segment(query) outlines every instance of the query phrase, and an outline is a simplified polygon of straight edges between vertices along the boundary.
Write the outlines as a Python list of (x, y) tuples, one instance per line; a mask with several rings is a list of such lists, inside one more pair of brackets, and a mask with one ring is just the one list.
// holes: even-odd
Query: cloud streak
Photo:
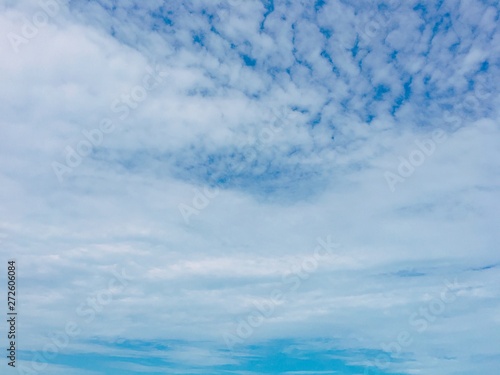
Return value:
[[(0, 87), (0, 157), (0, 261), (17, 258), (22, 321), (18, 327), (23, 338), (17, 360), (27, 368), (43, 367), (39, 374), (125, 374), (150, 373), (207, 374), (359, 373), (453, 375), (476, 372), (495, 375), (500, 361), (497, 328), (500, 323), (498, 251), (499, 194), (499, 4), (477, 0), (432, 2), (254, 1), (57, 1), (43, 0), (0, 4), (0, 76), (4, 84)], [(235, 319), (256, 313), (251, 301), (264, 301), (283, 286), (283, 276), (310, 255), (312, 242), (327, 233), (342, 245), (342, 255), (320, 258), (313, 275), (231, 352), (227, 347), (222, 333), (235, 331)], [(131, 280), (55, 357), (33, 360), (75, 314), (75, 309), (108, 285), (111, 271), (125, 269)], [(444, 281), (457, 279), (459, 287), (452, 289), (457, 299), (441, 308)], [(28, 38), (25, 22), (39, 30)]]

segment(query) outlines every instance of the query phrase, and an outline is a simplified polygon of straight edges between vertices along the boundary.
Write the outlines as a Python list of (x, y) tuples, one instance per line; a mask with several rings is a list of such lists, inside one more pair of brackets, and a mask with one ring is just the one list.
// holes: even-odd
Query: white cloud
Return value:
[[(457, 299), (423, 334), (415, 334), (402, 359), (389, 368), (404, 373), (454, 374), (475, 368), (489, 374), (498, 363), (498, 338), (494, 329), (499, 321), (497, 284), (498, 267), (480, 269), (499, 262), (497, 253), (499, 132), (498, 125), (498, 42), (497, 8), (469, 1), (418, 10), (415, 2), (389, 8), (382, 20), (375, 9), (329, 1), (316, 15), (309, 4), (276, 2), (271, 14), (261, 2), (136, 3), (132, 1), (119, 4), (60, 2), (60, 11), (16, 53), (6, 38), (0, 40), (1, 111), (0, 220), (1, 259), (18, 257), (25, 350), (40, 350), (50, 332), (60, 331), (69, 320), (87, 328), (64, 350), (113, 353), (114, 348), (88, 341), (93, 338), (143, 340), (179, 339), (194, 344), (169, 353), (178, 362), (197, 359), (209, 367), (245, 360), (221, 355), (221, 332), (252, 311), (252, 301), (266, 298), (292, 266), (312, 253), (317, 237), (332, 235), (346, 252), (334, 260), (326, 260), (249, 340), (251, 344), (285, 337), (299, 339), (312, 349), (316, 338), (331, 337), (337, 349), (376, 350), (409, 327), (408, 317), (440, 290), (445, 279), (458, 279), (461, 287)], [(50, 163), (65, 162), (65, 147), (76, 148), (84, 130), (95, 129), (103, 118), (112, 118), (118, 127), (59, 183)], [(428, 139), (437, 127), (448, 135), (413, 173), (391, 193), (384, 177), (416, 148), (415, 141)], [(125, 269), (133, 280), (89, 323), (75, 310), (107, 285), (113, 270)], [(156, 65), (170, 75), (121, 121), (111, 107), (134, 89)], [(195, 190), (212, 183), (220, 177), (221, 192), (187, 225), (179, 212), (179, 203), (191, 204)], [(0, 34), (20, 33), (22, 16), (33, 17), (37, 2), (1, 6)], [(269, 141), (260, 140), (262, 130), (279, 117), (282, 109), (295, 113)], [(241, 155), (241, 145), (257, 150), (255, 160)], [(147, 370), (123, 362), (115, 364), (140, 373)], [(352, 363), (368, 363), (354, 353), (346, 359)]]

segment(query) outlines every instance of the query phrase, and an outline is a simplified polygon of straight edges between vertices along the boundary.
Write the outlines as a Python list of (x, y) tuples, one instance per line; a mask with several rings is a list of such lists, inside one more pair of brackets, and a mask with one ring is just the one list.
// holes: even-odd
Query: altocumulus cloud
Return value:
[[(1, 97), (0, 231), (2, 263), (15, 256), (19, 264), (21, 337), (17, 360), (29, 374), (134, 374), (148, 372), (190, 374), (320, 374), (495, 374), (500, 365), (500, 324), (498, 236), (499, 211), (499, 3), (487, 0), (384, 2), (242, 0), (214, 1), (101, 1), (28, 0), (21, 2), (5, 1), (0, 5)], [(316, 268), (241, 344), (228, 351), (223, 335), (239, 325), (310, 256), (317, 239), (329, 237), (342, 246), (342, 254), (321, 259)], [(55, 353), (43, 351), (72, 322), (83, 329)], [(79, 308), (104, 290), (112, 297), (92, 310), (93, 320)], [(127, 274), (126, 286), (107, 289), (116, 271)], [(192, 203), (198, 193), (218, 191), (196, 208)], [(186, 222), (178, 205), (197, 209)], [(442, 300), (443, 288), (450, 283), (454, 285)]]

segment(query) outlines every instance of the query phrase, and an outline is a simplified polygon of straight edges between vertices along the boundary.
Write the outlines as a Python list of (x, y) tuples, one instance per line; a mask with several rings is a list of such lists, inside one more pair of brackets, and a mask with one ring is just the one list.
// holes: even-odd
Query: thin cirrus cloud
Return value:
[[(495, 374), (500, 362), (497, 328), (500, 323), (498, 256), (499, 190), (498, 70), (499, 64), (498, 4), (491, 1), (397, 2), (296, 2), (243, 0), (182, 2), (52, 1), (6, 2), (0, 6), (1, 98), (0, 232), (2, 260), (17, 256), (21, 289), (19, 365), (26, 373), (123, 374), (150, 373), (207, 374), (462, 374), (476, 372)], [(319, 240), (329, 237), (341, 247), (312, 264)], [(87, 134), (100, 131), (102, 136), (83, 154)], [(145, 78), (163, 76), (152, 90), (146, 89)], [(58, 178), (53, 163), (69, 166)], [(104, 133), (102, 120), (113, 122), (113, 130)], [(278, 302), (271, 300), (275, 290), (284, 294)], [(70, 157), (80, 160), (69, 168)]]

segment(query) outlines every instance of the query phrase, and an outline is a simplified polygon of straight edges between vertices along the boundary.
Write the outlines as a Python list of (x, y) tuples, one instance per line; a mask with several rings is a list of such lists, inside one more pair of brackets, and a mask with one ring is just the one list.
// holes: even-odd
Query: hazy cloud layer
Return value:
[[(382, 2), (229, 0), (225, 1), (25, 1), (0, 4), (1, 98), (0, 231), (2, 262), (15, 256), (19, 264), (20, 364), (41, 374), (135, 374), (139, 373), (220, 374), (495, 374), (500, 365), (499, 241), (500, 183), (499, 74), (500, 58), (499, 9), (496, 1)], [(331, 253), (318, 255), (318, 238), (339, 244)], [(58, 353), (52, 358), (43, 355), (49, 343), (56, 344)], [(77, 326), (79, 333), (66, 334), (68, 322)], [(276, 290), (284, 296), (278, 303), (271, 302)], [(229, 349), (228, 336), (237, 342)]]

